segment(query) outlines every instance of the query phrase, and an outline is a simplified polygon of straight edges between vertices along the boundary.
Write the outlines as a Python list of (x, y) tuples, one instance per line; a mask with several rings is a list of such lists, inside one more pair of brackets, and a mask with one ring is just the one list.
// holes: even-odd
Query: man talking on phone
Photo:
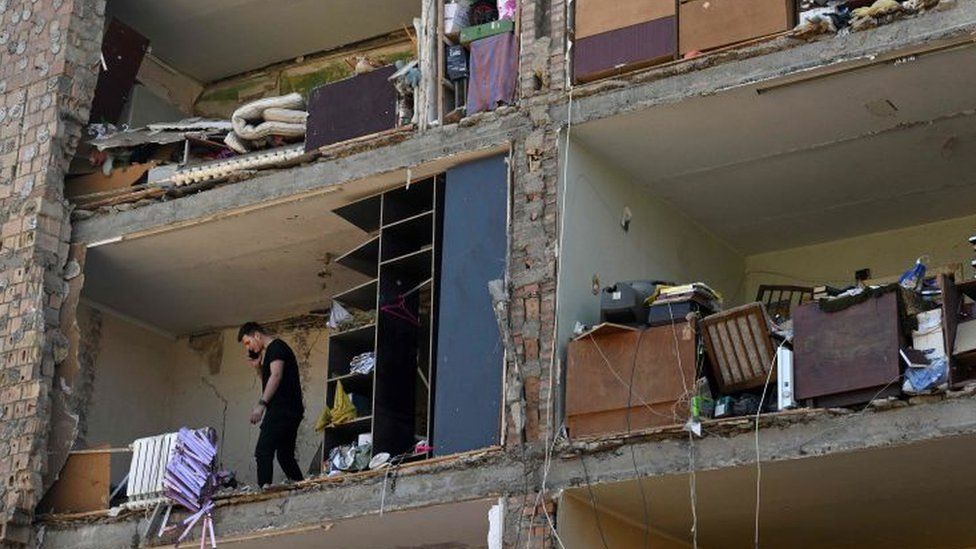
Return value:
[(262, 326), (255, 322), (247, 322), (239, 329), (238, 340), (246, 348), (251, 366), (255, 368), (262, 381), (262, 394), (250, 417), (251, 424), (261, 423), (260, 433), (255, 450), (258, 486), (264, 487), (273, 483), (273, 462), (275, 455), (283, 472), (290, 481), (302, 481), (303, 477), (295, 455), (298, 430), (304, 414), (303, 398), (298, 366), (294, 351), (283, 341), (268, 335)]

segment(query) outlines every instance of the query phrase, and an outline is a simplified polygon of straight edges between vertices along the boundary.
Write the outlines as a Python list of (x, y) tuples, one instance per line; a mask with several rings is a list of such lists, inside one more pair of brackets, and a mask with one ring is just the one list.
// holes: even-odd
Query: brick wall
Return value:
[(42, 480), (47, 468), (47, 438), (51, 384), (56, 366), (66, 355), (65, 338), (57, 331), (60, 307), (68, 288), (61, 274), (67, 260), (70, 231), (67, 206), (63, 198), (63, 176), (87, 118), (96, 79), (104, 11), (104, 0), (0, 0), (0, 521), (4, 522), (0, 543), (26, 543), (29, 529), (25, 527), (43, 490)]
[[(521, 440), (522, 434), (529, 444), (545, 443), (559, 424), (553, 409), (556, 399), (554, 347), (556, 254), (558, 239), (558, 150), (559, 128), (554, 125), (549, 114), (550, 103), (560, 97), (565, 84), (565, 0), (536, 0), (521, 2), (520, 106), (531, 121), (531, 129), (517, 140), (513, 149), (512, 164), (514, 176), (511, 235), (511, 290), (510, 325), (517, 352), (519, 380), (515, 380), (514, 364), (509, 364), (509, 391), (505, 398), (510, 409), (518, 408), (518, 413), (509, 413), (506, 427), (508, 441)], [(521, 394), (511, 391), (512, 387), (521, 388)]]

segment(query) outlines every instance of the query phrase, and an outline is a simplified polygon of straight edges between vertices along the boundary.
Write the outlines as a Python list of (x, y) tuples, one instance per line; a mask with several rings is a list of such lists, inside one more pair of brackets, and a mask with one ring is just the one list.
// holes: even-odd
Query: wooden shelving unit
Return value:
[[(325, 429), (323, 459), (327, 462), (329, 454), (336, 446), (354, 443), (360, 434), (372, 433), (373, 453), (402, 454), (410, 450), (419, 439), (430, 440), (434, 370), (435, 286), (439, 264), (438, 248), (442, 223), (438, 203), (443, 201), (444, 177), (435, 177), (364, 199), (335, 210), (337, 214), (371, 236), (360, 245), (336, 260), (340, 265), (374, 278), (332, 298), (343, 305), (377, 313), (374, 324), (334, 334), (330, 338), (326, 404), (333, 406), (336, 383), (341, 382), (346, 392), (354, 397), (360, 417), (354, 421)], [(367, 374), (350, 373), (350, 363), (354, 356), (374, 351), (376, 359), (374, 370)]]

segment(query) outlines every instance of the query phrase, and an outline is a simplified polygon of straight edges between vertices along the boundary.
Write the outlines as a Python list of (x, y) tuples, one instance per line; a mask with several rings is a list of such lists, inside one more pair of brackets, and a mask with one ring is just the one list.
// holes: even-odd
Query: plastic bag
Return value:
[(316, 423), (315, 431), (323, 431), (326, 427), (346, 423), (357, 418), (357, 411), (351, 399), (344, 389), (341, 382), (337, 382), (335, 392), (333, 408), (326, 407), (320, 415)]
[(333, 330), (337, 329), (342, 323), (353, 317), (340, 303), (334, 301), (330, 310), (330, 315), (329, 320), (327, 323), (327, 327)]
[(899, 279), (899, 285), (907, 289), (914, 291), (918, 291), (921, 287), (925, 279), (926, 269), (925, 261), (928, 257), (924, 256), (917, 259), (913, 267), (905, 272)]
[(517, 7), (517, 0), (497, 0), (497, 4), (499, 19), (505, 19), (514, 20), (515, 14)]
[(922, 393), (936, 388), (940, 385), (947, 382), (948, 378), (948, 360), (945, 356), (932, 360), (930, 365), (923, 367), (910, 367), (905, 369), (904, 380), (902, 389), (905, 393), (914, 394)]

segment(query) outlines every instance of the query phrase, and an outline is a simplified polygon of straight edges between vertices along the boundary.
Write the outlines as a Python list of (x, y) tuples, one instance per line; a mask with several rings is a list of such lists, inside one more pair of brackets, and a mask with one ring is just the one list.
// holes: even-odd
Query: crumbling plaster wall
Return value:
[(43, 491), (44, 476), (48, 467), (47, 445), (51, 384), (57, 366), (66, 357), (67, 339), (58, 329), (60, 308), (68, 289), (61, 275), (67, 258), (70, 233), (67, 206), (63, 199), (63, 176), (87, 118), (96, 80), (104, 12), (104, 0), (0, 0), (0, 366), (0, 520), (3, 524), (0, 543), (27, 543), (30, 530), (26, 525)]
[(973, 257), (972, 249), (967, 240), (976, 230), (976, 215), (974, 215), (823, 243), (807, 246), (753, 255), (746, 258), (747, 277), (745, 283), (744, 296), (755, 296), (759, 284), (789, 284), (820, 285), (827, 284), (844, 287), (853, 283), (855, 270), (869, 268), (875, 278), (898, 276), (910, 267), (919, 256), (928, 255), (930, 269), (960, 263), (965, 277), (970, 279), (974, 273), (970, 263)]
[[(260, 427), (249, 424), (249, 415), (260, 396), (260, 380), (244, 359), (242, 347), (236, 340), (236, 329), (227, 329), (190, 338), (171, 338), (110, 313), (83, 305), (78, 314), (83, 333), (96, 338), (86, 340), (94, 357), (93, 386), (86, 411), (84, 445), (108, 444), (117, 448), (127, 447), (134, 439), (175, 431), (182, 427), (213, 427), (221, 437), (220, 456), (221, 466), (236, 472), (242, 482), (255, 484), (256, 474), (253, 453)], [(328, 333), (320, 320), (304, 320), (269, 324), (268, 329), (289, 343), (298, 358), (307, 415), (299, 433), (297, 455), (304, 471), (315, 459), (323, 435), (314, 431), (314, 424), (324, 405), (328, 342)], [(113, 481), (120, 481), (125, 471), (113, 471)], [(89, 327), (97, 322), (99, 327), (97, 334)], [(276, 468), (276, 481), (285, 478)]]
[[(256, 470), (253, 455), (260, 428), (249, 423), (249, 416), (260, 397), (261, 389), (260, 380), (245, 360), (242, 345), (236, 341), (237, 329), (227, 329), (214, 334), (220, 349), (209, 360), (206, 351), (195, 350), (187, 339), (181, 339), (174, 354), (173, 387), (170, 426), (174, 429), (182, 426), (201, 427), (203, 422), (223, 434), (220, 450), (222, 466), (236, 472), (239, 480), (252, 485), (256, 484)], [(327, 371), (328, 331), (323, 325), (313, 323), (271, 323), (266, 328), (291, 346), (299, 363), (306, 413), (298, 435), (297, 454), (299, 464), (305, 473), (314, 460), (322, 440), (322, 434), (314, 431), (314, 424), (325, 404), (325, 382)], [(275, 480), (280, 483), (285, 478), (276, 465)], [(224, 411), (226, 400), (226, 419)]]

